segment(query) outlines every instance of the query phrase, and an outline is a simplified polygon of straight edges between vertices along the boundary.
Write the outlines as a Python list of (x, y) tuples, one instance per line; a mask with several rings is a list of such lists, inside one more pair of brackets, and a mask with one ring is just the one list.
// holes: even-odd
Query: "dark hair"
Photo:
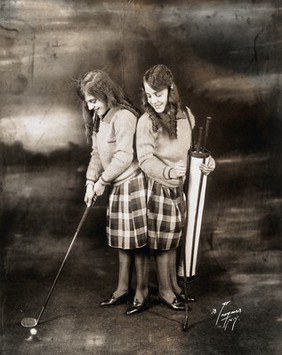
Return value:
[(144, 110), (144, 111), (148, 113), (152, 121), (153, 129), (156, 132), (161, 125), (165, 129), (170, 136), (176, 138), (177, 136), (177, 121), (176, 116), (178, 111), (185, 109), (182, 103), (176, 86), (174, 80), (171, 70), (166, 66), (162, 64), (159, 64), (152, 67), (146, 71), (143, 77), (143, 83), (146, 82), (153, 89), (157, 91), (161, 91), (167, 88), (168, 90), (168, 102), (164, 112), (162, 113), (157, 113), (148, 102), (144, 87), (144, 84), (141, 90), (141, 104)]
[(87, 124), (90, 131), (91, 129), (90, 125), (92, 124), (92, 131), (98, 132), (100, 120), (97, 116), (92, 123), (92, 117), (93, 112), (89, 111), (87, 106), (85, 103), (85, 95), (86, 93), (91, 95), (107, 104), (109, 108), (117, 107), (120, 109), (124, 109), (128, 110), (134, 114), (135, 116), (139, 116), (139, 111), (132, 103), (125, 93), (122, 88), (111, 79), (108, 74), (101, 70), (94, 70), (84, 74), (77, 84), (77, 93), (82, 100), (84, 101), (83, 106), (83, 115), (86, 126)]

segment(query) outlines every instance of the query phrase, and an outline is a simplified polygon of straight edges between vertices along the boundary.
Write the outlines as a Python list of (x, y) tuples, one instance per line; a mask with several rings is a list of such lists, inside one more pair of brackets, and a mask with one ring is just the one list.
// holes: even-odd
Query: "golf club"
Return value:
[[(27, 317), (22, 319), (21, 324), (23, 327), (30, 328), (37, 326), (42, 315), (45, 309), (53, 291), (59, 277), (69, 254), (77, 236), (87, 216), (89, 210), (91, 206), (87, 206), (84, 212), (79, 224), (77, 228), (74, 236), (67, 251), (62, 263), (51, 287), (45, 302), (37, 318)], [(95, 195), (93, 199), (92, 205), (95, 203), (97, 199), (97, 195)]]

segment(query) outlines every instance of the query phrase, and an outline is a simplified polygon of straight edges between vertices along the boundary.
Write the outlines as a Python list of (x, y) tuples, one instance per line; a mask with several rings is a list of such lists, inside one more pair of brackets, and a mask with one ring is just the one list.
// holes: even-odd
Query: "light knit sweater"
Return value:
[(188, 119), (182, 112), (177, 115), (177, 138), (170, 138), (168, 134), (164, 132), (163, 128), (161, 127), (155, 132), (153, 131), (152, 122), (148, 114), (144, 113), (138, 120), (136, 138), (138, 159), (140, 168), (143, 170), (148, 177), (168, 187), (175, 187), (179, 186), (179, 179), (169, 179), (169, 170), (174, 167), (175, 163), (181, 160), (187, 165), (187, 156), (191, 145), (192, 133), (191, 126), (194, 127), (195, 123), (195, 118), (188, 107), (187, 110), (191, 124), (190, 126)]
[(135, 134), (137, 119), (130, 111), (124, 109), (112, 108), (108, 112), (103, 119), (101, 119), (98, 133), (93, 132), (92, 140), (93, 140), (91, 156), (86, 175), (87, 180), (96, 182), (101, 177), (104, 182), (108, 183), (119, 184), (127, 180), (136, 173), (138, 169), (138, 165), (133, 146)]

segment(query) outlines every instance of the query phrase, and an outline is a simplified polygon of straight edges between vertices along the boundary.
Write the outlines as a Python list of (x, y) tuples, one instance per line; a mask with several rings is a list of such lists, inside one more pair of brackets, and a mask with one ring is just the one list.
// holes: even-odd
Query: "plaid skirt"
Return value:
[(174, 188), (168, 187), (150, 179), (148, 180), (148, 200), (147, 204), (148, 214), (148, 245), (151, 249), (164, 250), (168, 250), (176, 248), (180, 245), (183, 226), (183, 220), (185, 217), (185, 211), (183, 211), (184, 207), (185, 195), (180, 196), (180, 190), (178, 187)]
[(109, 204), (107, 210), (107, 225), (106, 229), (109, 246), (122, 249), (133, 249), (140, 248), (146, 245), (147, 241), (146, 194), (147, 191), (145, 178), (143, 172), (140, 172), (140, 174), (121, 184), (112, 186), (109, 198)]

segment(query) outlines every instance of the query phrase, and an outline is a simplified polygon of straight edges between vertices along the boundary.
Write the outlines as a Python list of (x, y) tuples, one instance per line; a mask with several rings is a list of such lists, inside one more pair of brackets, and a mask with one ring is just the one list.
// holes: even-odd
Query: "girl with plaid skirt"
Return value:
[[(148, 198), (147, 202), (148, 216), (148, 246), (155, 251), (159, 290), (158, 296), (163, 303), (175, 310), (184, 310), (183, 295), (177, 282), (176, 269), (176, 250), (180, 246), (183, 221), (185, 214), (183, 209), (185, 196), (181, 193), (180, 184), (186, 173), (187, 155), (191, 145), (192, 135), (192, 130), (195, 124), (194, 118), (190, 110), (182, 104), (170, 69), (160, 64), (148, 69), (143, 78), (142, 103), (145, 113), (139, 118), (137, 128), (137, 153), (140, 167), (146, 174), (148, 181)], [(206, 165), (202, 165), (200, 169), (206, 174), (213, 170), (215, 165), (212, 157)], [(187, 299), (193, 301), (193, 297)]]
[(107, 224), (106, 229), (109, 247), (118, 248), (119, 260), (119, 277), (117, 287), (108, 299), (101, 302), (99, 306), (106, 307), (127, 302), (133, 295), (131, 284), (132, 267), (135, 262), (137, 284), (135, 298), (139, 304), (147, 297), (148, 271), (148, 253), (146, 249), (147, 239), (146, 204), (146, 188), (144, 175), (138, 166), (135, 150), (135, 135), (138, 112), (120, 87), (104, 72), (99, 69), (85, 74), (78, 83), (77, 91), (82, 100), (83, 115), (85, 122), (87, 136), (92, 140), (92, 152), (86, 175), (86, 182), (85, 203), (90, 206), (95, 195), (99, 196), (103, 194), (107, 185), (109, 185), (109, 203), (107, 209)]

